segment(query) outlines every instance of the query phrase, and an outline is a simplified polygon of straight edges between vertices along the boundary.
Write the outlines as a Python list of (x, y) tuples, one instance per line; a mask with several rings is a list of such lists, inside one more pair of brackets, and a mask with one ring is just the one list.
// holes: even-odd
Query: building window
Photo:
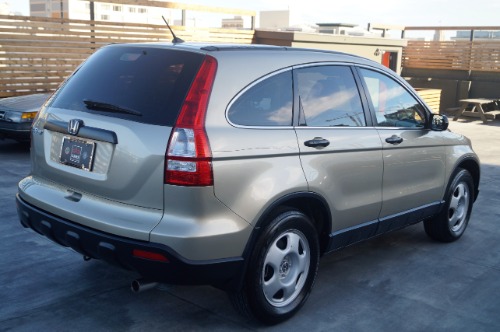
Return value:
[(147, 13), (147, 8), (138, 8), (138, 12), (142, 14)]
[(109, 20), (109, 15), (102, 14), (101, 16), (101, 20)]
[(120, 12), (122, 11), (122, 7), (117, 5), (114, 5), (113, 7), (113, 11)]
[(33, 12), (45, 11), (45, 4), (31, 4), (30, 7), (30, 11)]
[(129, 7), (129, 12), (132, 13), (136, 13), (136, 8), (134, 7)]
[(108, 4), (102, 4), (101, 7), (102, 10), (105, 11), (109, 11), (111, 8), (112, 7)]

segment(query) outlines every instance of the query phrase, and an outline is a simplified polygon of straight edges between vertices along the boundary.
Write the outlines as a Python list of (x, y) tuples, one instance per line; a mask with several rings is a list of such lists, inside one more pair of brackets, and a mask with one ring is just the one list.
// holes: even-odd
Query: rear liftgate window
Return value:
[(113, 46), (103, 48), (90, 57), (82, 66), (67, 82), (55, 99), (52, 106), (60, 108), (76, 110), (127, 119), (149, 124), (173, 126), (176, 120), (187, 92), (203, 60), (204, 55), (195, 53), (166, 49), (135, 46)]

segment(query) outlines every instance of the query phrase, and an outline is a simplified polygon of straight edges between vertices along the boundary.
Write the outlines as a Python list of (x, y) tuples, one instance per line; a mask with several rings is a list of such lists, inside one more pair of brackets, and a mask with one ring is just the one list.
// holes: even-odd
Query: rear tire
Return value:
[(306, 301), (310, 293), (316, 277), (319, 260), (319, 246), (317, 232), (307, 216), (300, 212), (293, 210), (288, 210), (277, 215), (263, 231), (256, 243), (250, 259), (244, 285), (240, 291), (229, 294), (232, 304), (241, 314), (255, 318), (267, 324), (275, 324), (283, 321), (294, 315)]
[(474, 186), (472, 177), (466, 169), (457, 169), (446, 194), (445, 199), (445, 203), (441, 212), (434, 218), (424, 221), (424, 227), (427, 234), (432, 239), (443, 242), (453, 242), (460, 238), (464, 232), (468, 224), (474, 200)]

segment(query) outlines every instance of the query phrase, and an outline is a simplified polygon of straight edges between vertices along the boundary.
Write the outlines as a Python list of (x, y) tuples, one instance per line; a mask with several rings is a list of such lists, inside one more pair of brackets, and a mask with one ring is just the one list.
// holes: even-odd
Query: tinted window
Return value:
[(268, 78), (254, 85), (240, 96), (231, 106), (228, 113), (229, 120), (234, 124), (252, 126), (291, 126), (292, 122), (293, 101), (292, 82), (292, 76), (291, 71), (287, 71)]
[(297, 80), (301, 104), (300, 125), (323, 127), (340, 126), (365, 126), (366, 124), (363, 110), (358, 90), (351, 71), (349, 67), (341, 66), (322, 66), (316, 67), (304, 68), (297, 70)]
[[(82, 66), (65, 84), (51, 106), (102, 114), (146, 123), (172, 126), (175, 122), (187, 92), (203, 60), (203, 55), (188, 52), (136, 46), (114, 46), (102, 48), (90, 57)], [(83, 100), (90, 100), (96, 102), (110, 104), (142, 113), (142, 116), (109, 111), (105, 112), (101, 109), (93, 107), (87, 107)]]
[(377, 126), (404, 127), (423, 127), (425, 123), (425, 112), (423, 108), (417, 100), (399, 83), (389, 77), (374, 71), (361, 68), (360, 72), (367, 87), (370, 98), (376, 114)]

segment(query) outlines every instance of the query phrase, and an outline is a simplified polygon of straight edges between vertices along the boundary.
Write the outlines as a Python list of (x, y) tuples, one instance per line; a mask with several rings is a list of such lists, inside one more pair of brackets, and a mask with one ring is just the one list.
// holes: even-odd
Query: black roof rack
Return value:
[(350, 56), (358, 58), (364, 58), (354, 54), (331, 50), (326, 50), (310, 48), (297, 47), (281, 46), (268, 45), (258, 44), (250, 44), (246, 45), (238, 44), (230, 45), (232, 44), (223, 44), (221, 45), (209, 45), (201, 47), (200, 50), (209, 51), (222, 51), (255, 50), (271, 50), (280, 51), (278, 50), (287, 51), (294, 51), (313, 52), (330, 54), (343, 55)]

